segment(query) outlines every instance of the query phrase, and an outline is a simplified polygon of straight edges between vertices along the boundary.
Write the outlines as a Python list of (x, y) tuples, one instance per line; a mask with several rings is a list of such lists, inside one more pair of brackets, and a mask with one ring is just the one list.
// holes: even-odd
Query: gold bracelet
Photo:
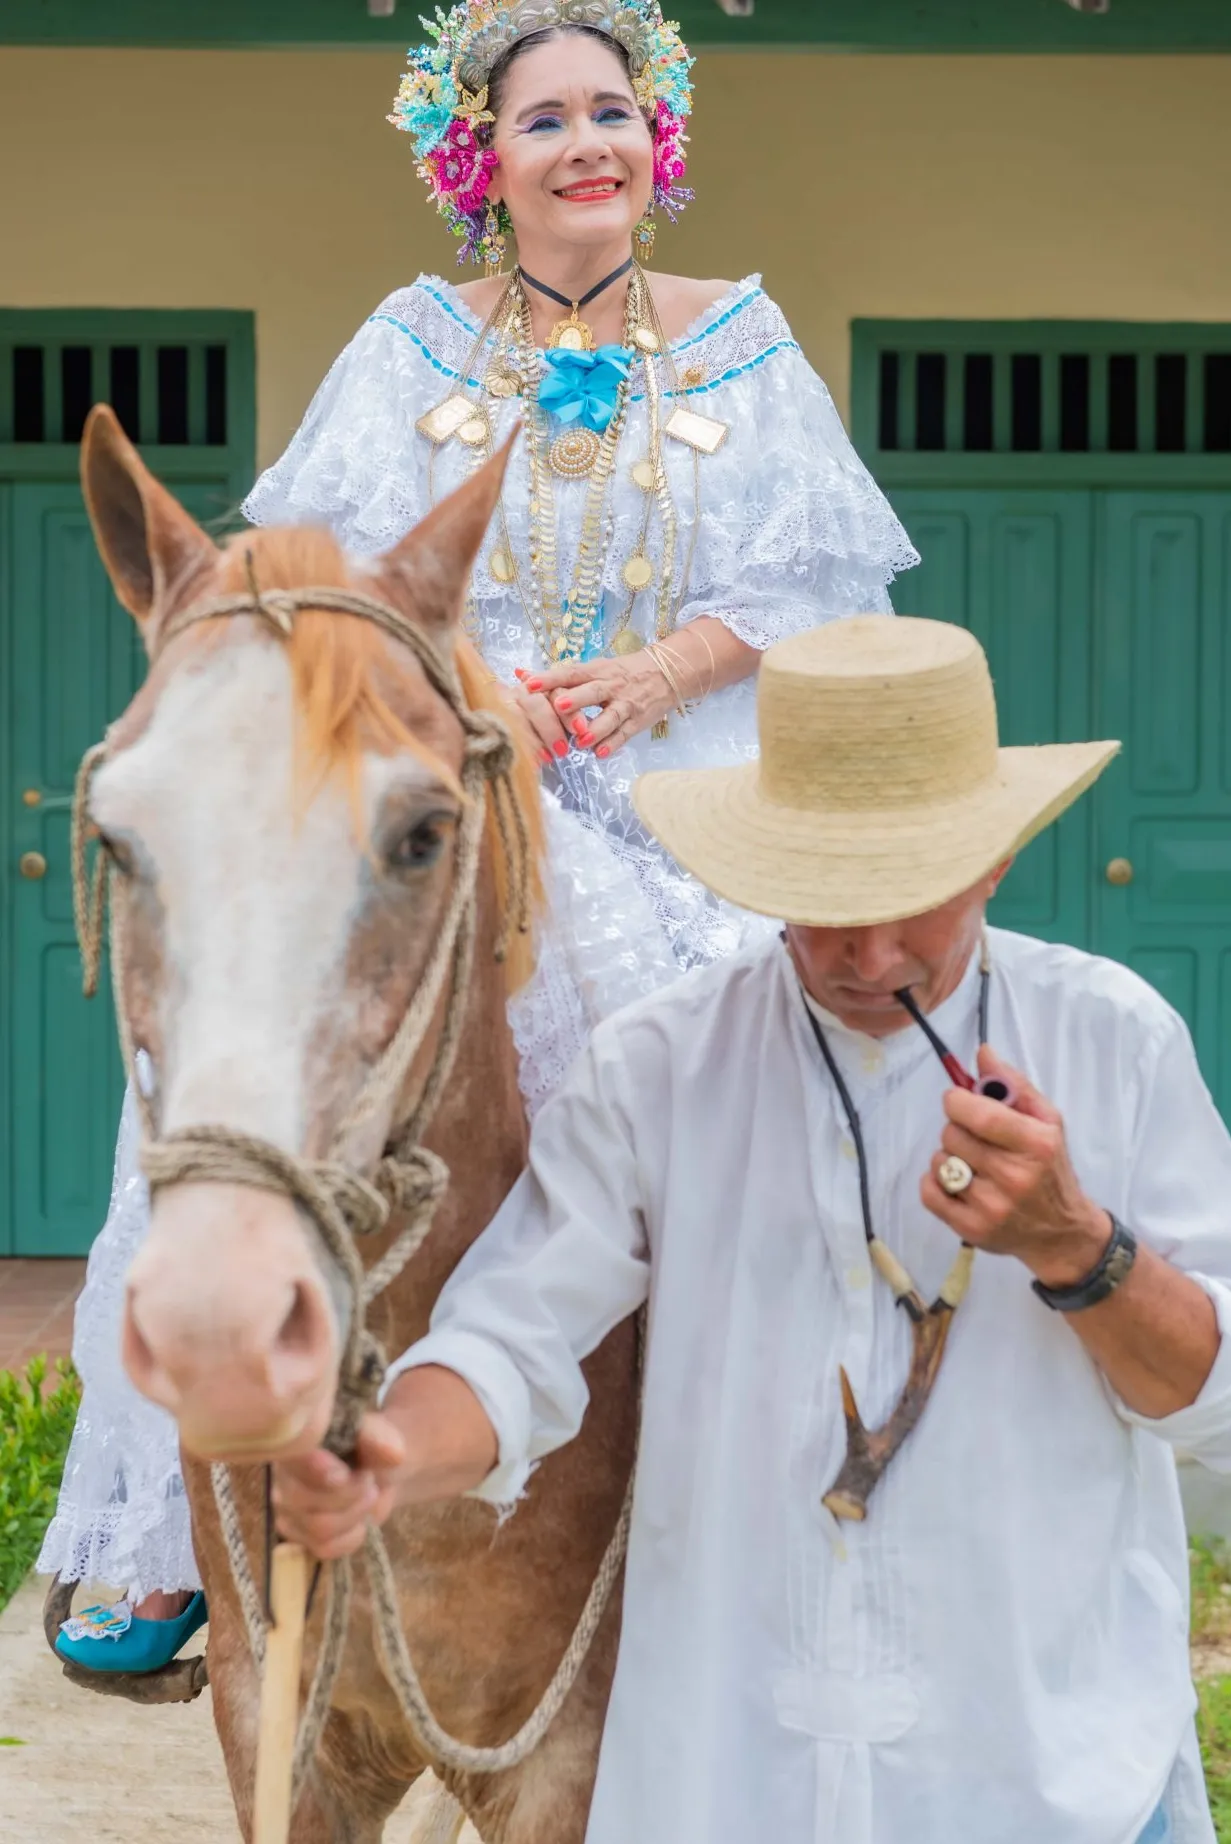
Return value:
[(652, 660), (664, 679), (673, 698), (675, 708), (681, 718), (687, 716), (686, 702), (674, 674), (668, 666), (661, 652), (662, 642), (655, 642), (645, 649), (646, 657)]
[[(672, 682), (678, 692), (680, 688), (680, 681), (688, 676), (697, 676), (689, 661), (675, 650), (667, 646), (663, 640), (655, 643), (659, 660), (664, 657), (670, 660), (675, 672), (680, 678), (673, 678)], [(687, 715), (699, 705), (704, 694), (690, 700), (684, 697), (682, 715)]]

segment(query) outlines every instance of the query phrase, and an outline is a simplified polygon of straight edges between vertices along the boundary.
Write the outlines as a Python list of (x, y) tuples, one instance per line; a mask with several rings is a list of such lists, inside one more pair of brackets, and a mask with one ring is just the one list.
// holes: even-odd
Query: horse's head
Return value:
[[(457, 633), (467, 575), (496, 502), (505, 458), (498, 455), (391, 551), (369, 561), (350, 557), (321, 529), (255, 531), (217, 546), (147, 471), (107, 409), (90, 418), (83, 450), (84, 490), (101, 552), (117, 594), (139, 623), (153, 662), (147, 682), (113, 729), (91, 785), (89, 814), (113, 866), (112, 897), (124, 946), (116, 996), (133, 1044), (148, 1051), (154, 1073), (152, 1108), (161, 1138), (208, 1125), (245, 1133), (306, 1161), (325, 1158), (413, 1000), (451, 901), (456, 866), (453, 846), (468, 799), (460, 784), (466, 731), (412, 651), (357, 614), (304, 610), (285, 626), (249, 614), (177, 627), (187, 608), (249, 590), (337, 589), (362, 593), (410, 619), (456, 667), (471, 706), (491, 696), (490, 682)], [(302, 1451), (319, 1441), (330, 1417), (347, 1306), (309, 1218), (286, 1197), (257, 1185), (179, 1181), (155, 1190), (149, 1236), (130, 1274), (124, 1331), (124, 1359), (137, 1388), (175, 1414), (187, 1446), (205, 1456)], [(347, 1163), (370, 1170), (398, 1111), (393, 1095), (348, 1136)], [(518, 756), (527, 799), (534, 771)]]

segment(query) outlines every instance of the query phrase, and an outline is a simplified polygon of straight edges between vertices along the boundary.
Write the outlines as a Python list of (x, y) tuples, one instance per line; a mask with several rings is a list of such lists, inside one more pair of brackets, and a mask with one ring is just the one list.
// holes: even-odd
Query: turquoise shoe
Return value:
[(149, 1619), (134, 1616), (126, 1600), (110, 1606), (90, 1607), (63, 1623), (54, 1647), (58, 1655), (84, 1669), (102, 1673), (148, 1674), (165, 1668), (208, 1617), (205, 1596), (197, 1590), (180, 1616), (170, 1619)]

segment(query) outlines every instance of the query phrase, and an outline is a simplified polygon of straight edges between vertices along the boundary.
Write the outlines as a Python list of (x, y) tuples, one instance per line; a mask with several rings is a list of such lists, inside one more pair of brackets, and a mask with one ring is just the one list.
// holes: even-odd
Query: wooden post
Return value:
[(273, 1551), (271, 1575), (271, 1609), (274, 1623), (268, 1635), (261, 1693), (255, 1788), (253, 1844), (288, 1844), (291, 1812), (293, 1752), (299, 1713), (299, 1696), (307, 1585), (307, 1556), (298, 1544), (279, 1543)]

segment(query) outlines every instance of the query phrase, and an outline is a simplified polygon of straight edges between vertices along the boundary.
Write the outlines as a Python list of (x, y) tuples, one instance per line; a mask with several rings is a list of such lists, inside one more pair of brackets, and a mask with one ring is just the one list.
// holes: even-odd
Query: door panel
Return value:
[[(1125, 753), (1107, 772), (1095, 793), (1099, 848), (1096, 939), (1099, 949), (1136, 967), (1177, 1006), (1193, 1031), (1206, 1076), (1225, 1116), (1231, 1119), (1231, 1063), (1226, 1046), (1231, 1022), (1227, 944), (1231, 913), (1231, 792), (1226, 741), (1231, 719), (1231, 569), (1231, 493), (1107, 492), (1098, 510), (1101, 559), (1097, 733), (1125, 738)], [(1105, 865), (1117, 856), (1131, 861), (1132, 880), (1117, 886), (1106, 881)]]
[[(956, 621), (970, 628), (987, 650), (996, 687), (1002, 742), (1009, 745), (1079, 739), (1088, 734), (1092, 501), (1087, 491), (899, 490), (890, 496), (924, 561), (895, 585), (894, 602), (899, 612)], [(998, 925), (1084, 945), (1089, 931), (1089, 816), (1080, 806), (1023, 851), (996, 899), (993, 916)]]
[(84, 1001), (74, 932), (69, 839), (72, 786), (82, 753), (129, 700), (141, 677), (143, 654), (134, 623), (111, 594), (75, 484), (19, 484), (12, 489), (12, 550), (10, 582), (12, 680), (16, 694), (11, 744), (12, 860), (34, 851), (47, 863), (39, 880), (16, 875), (12, 883), (11, 1090), (13, 1098), (13, 1146), (10, 1175), (10, 1252), (17, 1254), (78, 1254), (86, 1250), (105, 1213), (122, 1085), (108, 981), (92, 1004)]
[[(136, 625), (115, 599), (102, 568), (78, 487), (67, 481), (13, 485), (8, 566), (9, 658), (13, 691), (8, 770), (10, 812), (0, 834), (6, 845), (11, 922), (5, 946), (11, 1027), (7, 1046), (12, 1148), (0, 1221), (0, 1254), (84, 1255), (106, 1214), (123, 1082), (106, 964), (96, 999), (84, 1000), (74, 924), (70, 851), (71, 795), (80, 757), (130, 701), (145, 671), (145, 654)], [(217, 518), (218, 486), (190, 483), (176, 491), (198, 518)], [(38, 879), (22, 876), (19, 866), (28, 853), (38, 853), (47, 869)]]

